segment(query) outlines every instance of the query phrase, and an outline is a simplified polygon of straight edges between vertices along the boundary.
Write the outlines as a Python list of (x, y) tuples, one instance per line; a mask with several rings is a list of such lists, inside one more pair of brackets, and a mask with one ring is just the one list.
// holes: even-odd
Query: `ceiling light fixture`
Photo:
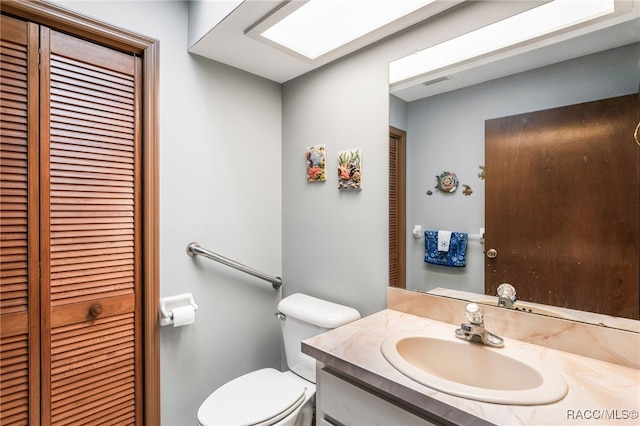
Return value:
[(334, 50), (415, 12), (437, 0), (308, 0), (286, 2), (283, 7), (251, 28), (246, 33), (254, 33), (309, 60), (314, 60)]
[(555, 0), (550, 2), (439, 44), (389, 63), (389, 81), (392, 85), (412, 79), (443, 68), (491, 53), (548, 35), (572, 27), (615, 12), (614, 0)]

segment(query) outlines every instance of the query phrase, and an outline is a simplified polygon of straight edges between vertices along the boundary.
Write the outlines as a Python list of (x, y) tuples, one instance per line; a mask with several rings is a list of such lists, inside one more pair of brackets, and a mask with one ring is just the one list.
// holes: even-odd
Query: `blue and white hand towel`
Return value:
[[(440, 231), (431, 231), (427, 230), (425, 233), (425, 263), (454, 267), (466, 267), (466, 251), (468, 239), (468, 234), (460, 232)], [(439, 239), (439, 232), (441, 234)]]

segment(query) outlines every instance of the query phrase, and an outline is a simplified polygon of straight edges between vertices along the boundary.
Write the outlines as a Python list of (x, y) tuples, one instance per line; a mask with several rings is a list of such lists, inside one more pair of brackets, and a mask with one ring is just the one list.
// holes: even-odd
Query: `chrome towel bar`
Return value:
[(196, 255), (200, 255), (228, 266), (271, 283), (274, 289), (279, 289), (282, 284), (282, 279), (279, 277), (273, 277), (239, 263), (203, 248), (197, 242), (193, 242), (187, 245), (186, 252), (191, 257), (195, 257)]

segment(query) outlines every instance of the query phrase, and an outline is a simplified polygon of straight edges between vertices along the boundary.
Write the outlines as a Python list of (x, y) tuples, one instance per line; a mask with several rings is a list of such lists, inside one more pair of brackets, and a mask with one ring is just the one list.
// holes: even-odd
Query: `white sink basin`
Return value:
[(469, 399), (494, 403), (516, 405), (540, 405), (556, 402), (566, 395), (568, 388), (562, 375), (524, 350), (516, 347), (508, 348), (508, 341), (503, 348), (493, 348), (455, 338), (452, 329), (450, 338), (425, 334), (406, 333), (393, 335), (385, 339), (381, 346), (382, 353), (392, 366), (408, 377), (424, 385), (442, 392)]

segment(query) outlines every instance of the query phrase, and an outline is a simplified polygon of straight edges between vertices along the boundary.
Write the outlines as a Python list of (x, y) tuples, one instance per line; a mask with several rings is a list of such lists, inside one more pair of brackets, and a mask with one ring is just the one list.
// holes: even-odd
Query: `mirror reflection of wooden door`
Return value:
[(634, 130), (640, 117), (639, 96), (636, 94), (490, 120), (485, 123), (486, 218), (486, 251), (493, 249), (498, 253), (494, 258), (485, 257), (485, 293), (495, 295), (497, 286), (504, 282), (512, 283), (517, 291), (518, 299), (617, 316), (640, 319), (639, 274), (640, 148), (634, 138)]
[(406, 187), (405, 183), (406, 177), (406, 132), (390, 126), (389, 147), (389, 287), (406, 288), (406, 268), (405, 264), (406, 254), (406, 208), (405, 197)]

